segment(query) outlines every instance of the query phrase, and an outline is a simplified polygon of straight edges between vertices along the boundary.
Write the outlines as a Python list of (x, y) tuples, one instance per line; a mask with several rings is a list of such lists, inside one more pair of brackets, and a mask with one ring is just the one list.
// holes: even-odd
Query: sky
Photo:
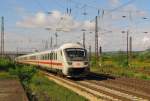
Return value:
[[(56, 45), (55, 34), (56, 32), (58, 36), (57, 40), (58, 46), (70, 42), (78, 42), (82, 43), (83, 28), (85, 30), (86, 40), (86, 48), (88, 49), (89, 45), (91, 45), (94, 52), (95, 20), (95, 16), (98, 16), (98, 22), (99, 44), (102, 48), (103, 51), (117, 51), (122, 50), (122, 51), (126, 50), (126, 34), (128, 31), (131, 38), (132, 36), (132, 42), (133, 50), (144, 50), (150, 47), (150, 28), (149, 30), (150, 22), (150, 0), (1, 0), (0, 7), (0, 16), (4, 16), (5, 30), (5, 51), (33, 51), (37, 50), (41, 51), (45, 49), (46, 42), (50, 47), (50, 37), (53, 37), (53, 45)], [(121, 33), (124, 31), (125, 33)]]

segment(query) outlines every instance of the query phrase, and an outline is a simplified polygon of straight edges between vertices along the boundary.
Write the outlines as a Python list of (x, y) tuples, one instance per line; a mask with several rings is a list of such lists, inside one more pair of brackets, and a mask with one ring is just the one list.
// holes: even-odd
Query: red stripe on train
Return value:
[(62, 63), (55, 62), (47, 61), (33, 61), (30, 60), (26, 62), (34, 62), (44, 64), (48, 64), (52, 65), (63, 66)]

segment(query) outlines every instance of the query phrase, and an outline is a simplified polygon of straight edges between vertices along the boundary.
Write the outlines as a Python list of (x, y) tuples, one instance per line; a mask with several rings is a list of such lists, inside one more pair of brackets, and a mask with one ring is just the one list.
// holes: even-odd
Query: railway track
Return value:
[[(93, 78), (94, 78), (93, 74), (92, 77), (87, 78), (86, 81), (89, 81), (87, 82), (93, 83), (97, 85), (104, 86), (111, 89), (118, 90), (122, 92), (136, 96), (150, 100), (150, 81), (143, 80), (134, 78), (127, 78), (123, 77), (119, 78), (115, 78), (108, 76), (109, 77), (107, 78), (106, 78), (107, 76), (108, 75), (104, 76), (104, 75), (99, 75), (99, 76), (103, 76), (105, 77), (105, 79), (101, 80), (102, 79), (90, 79)], [(96, 78), (97, 76), (94, 77)], [(97, 78), (101, 78), (99, 77)]]
[(76, 82), (69, 79), (59, 77), (49, 73), (45, 72), (42, 73), (45, 74), (48, 78), (48, 79), (52, 80), (57, 83), (69, 89), (70, 89), (75, 92), (82, 96), (83, 96), (89, 100), (92, 101), (119, 101), (119, 99), (114, 98), (110, 96), (104, 94), (89, 88), (85, 87), (81, 85)]
[[(93, 78), (88, 79), (88, 78), (77, 80), (79, 79), (73, 80), (75, 79), (69, 79), (56, 76), (47, 72), (43, 72), (49, 79), (54, 81), (59, 84), (65, 87), (74, 91), (80, 95), (83, 96), (91, 101), (149, 101), (149, 97), (143, 94), (144, 95), (139, 94), (126, 90), (126, 91), (122, 89), (118, 88), (116, 88), (110, 85), (108, 87), (108, 82), (104, 82), (107, 81), (111, 81), (110, 78), (104, 77), (99, 77), (100, 79), (104, 78), (107, 80), (102, 80), (102, 81), (97, 80), (97, 77), (92, 79)], [(99, 83), (102, 82), (103, 81), (103, 83)], [(115, 80), (114, 78), (113, 80)]]

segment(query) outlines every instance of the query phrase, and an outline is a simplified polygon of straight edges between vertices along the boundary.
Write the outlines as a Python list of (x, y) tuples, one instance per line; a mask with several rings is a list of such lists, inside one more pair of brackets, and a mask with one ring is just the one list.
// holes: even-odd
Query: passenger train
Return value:
[(55, 73), (60, 73), (67, 77), (82, 77), (86, 76), (89, 72), (89, 66), (87, 54), (86, 48), (85, 50), (82, 45), (77, 43), (68, 43), (66, 44), (65, 44), (56, 49), (46, 51), (42, 52), (37, 52), (32, 54), (20, 56), (15, 59), (15, 60), (17, 63), (28, 64), (39, 66), (42, 68), (52, 71), (57, 72)]

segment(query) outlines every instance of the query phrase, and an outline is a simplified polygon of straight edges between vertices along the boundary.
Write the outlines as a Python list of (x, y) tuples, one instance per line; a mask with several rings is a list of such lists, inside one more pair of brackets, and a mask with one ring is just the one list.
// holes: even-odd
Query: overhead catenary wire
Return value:
[[(97, 9), (98, 15), (100, 15), (100, 12), (102, 12), (102, 9), (98, 9), (96, 8)], [(61, 22), (56, 25), (59, 26), (61, 23), (64, 23), (64, 20), (61, 20), (61, 19), (59, 20)], [(76, 11), (78, 11), (78, 9), (83, 9), (82, 7), (79, 7), (79, 8), (74, 8), (74, 9), (77, 9)], [(114, 11), (121, 12), (120, 8)], [(42, 4), (40, 4), (40, 7), (43, 8), (43, 7), (41, 7), (41, 6), (44, 6)], [(92, 8), (88, 6), (89, 4), (87, 5), (87, 8)], [(80, 14), (77, 14), (77, 16), (82, 16)], [(44, 7), (44, 11), (46, 11), (46, 8)], [(60, 2), (58, 2), (60, 4), (63, 5)], [(63, 7), (64, 10), (66, 7)], [(70, 6), (72, 10), (72, 6)], [(73, 1), (73, 0), (70, 0), (70, 1)], [(134, 0), (131, 0), (133, 2)], [(113, 30), (113, 32), (116, 32)], [(81, 11), (79, 11), (80, 13)], [(57, 2), (58, 0), (56, 1)], [(127, 11), (124, 11), (127, 12)], [(79, 2), (77, 1), (77, 2)], [(84, 3), (82, 5), (84, 4)], [(88, 15), (88, 16), (90, 16)], [(39, 1), (39, 0), (38, 0)], [(93, 9), (93, 8), (92, 9)], [(76, 14), (76, 13), (75, 13)], [(72, 15), (73, 16), (73, 15)], [(106, 16), (106, 15), (105, 15)], [(116, 24), (117, 25), (117, 24)]]

